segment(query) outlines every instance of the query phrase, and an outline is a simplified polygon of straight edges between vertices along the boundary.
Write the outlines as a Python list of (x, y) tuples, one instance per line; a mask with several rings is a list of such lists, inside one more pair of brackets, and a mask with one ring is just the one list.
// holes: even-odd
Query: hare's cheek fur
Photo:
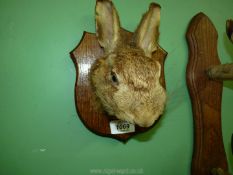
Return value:
[(117, 109), (115, 114), (117, 118), (128, 121), (132, 123), (134, 123), (142, 127), (148, 127), (152, 125), (159, 117), (162, 113), (163, 113), (166, 100), (166, 94), (164, 88), (158, 83), (159, 84), (155, 88), (151, 89), (147, 92), (146, 93), (141, 91), (134, 91), (126, 86), (120, 86), (118, 91), (114, 93), (113, 98), (114, 101), (116, 105), (115, 105)]
[(100, 101), (102, 107), (104, 107), (104, 110), (108, 112), (110, 115), (114, 115), (114, 112), (112, 106), (114, 105), (112, 102), (112, 95), (110, 94), (113, 94), (115, 90), (111, 85), (109, 82), (108, 71), (108, 66), (104, 60), (105, 59), (100, 59), (94, 64), (96, 65), (92, 68), (91, 75), (91, 82), (94, 89), (94, 91), (98, 101)]

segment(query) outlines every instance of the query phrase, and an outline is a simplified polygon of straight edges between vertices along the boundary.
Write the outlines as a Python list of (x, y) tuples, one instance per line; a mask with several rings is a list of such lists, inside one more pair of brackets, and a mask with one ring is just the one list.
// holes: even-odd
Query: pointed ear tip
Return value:
[(96, 4), (95, 8), (97, 11), (97, 7), (104, 6), (110, 8), (114, 8), (114, 4), (113, 4), (112, 0), (96, 0)]
[(96, 2), (109, 2), (110, 1), (111, 3), (111, 0), (96, 0)]
[(161, 6), (158, 4), (153, 2), (153, 3), (150, 4), (150, 9), (154, 8), (158, 8), (161, 9)]
[(108, 3), (112, 4), (112, 1), (110, 0), (96, 0), (96, 4), (99, 3)]

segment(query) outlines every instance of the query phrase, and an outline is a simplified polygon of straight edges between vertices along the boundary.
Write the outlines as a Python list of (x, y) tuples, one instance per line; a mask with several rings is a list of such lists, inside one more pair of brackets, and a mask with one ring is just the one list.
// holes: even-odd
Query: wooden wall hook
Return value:
[(221, 64), (217, 52), (217, 42), (218, 34), (213, 24), (205, 14), (199, 12), (190, 22), (186, 36), (189, 47), (189, 57), (186, 75), (188, 88), (192, 103), (194, 126), (194, 149), (192, 163), (192, 175), (206, 175), (210, 174), (214, 168), (220, 168), (226, 173), (228, 169), (228, 166), (222, 138), (221, 115), (222, 86), (223, 87), (222, 81), (216, 81), (209, 79), (206, 73), (207, 69), (212, 66), (216, 66)]
[[(109, 123), (113, 120), (116, 120), (116, 118), (108, 116), (102, 109), (96, 107), (95, 99), (89, 79), (90, 69), (93, 64), (95, 60), (102, 56), (104, 53), (98, 42), (95, 34), (84, 32), (83, 36), (80, 42), (74, 50), (70, 54), (73, 61), (75, 65), (76, 71), (75, 96), (75, 100), (77, 112), (79, 117), (85, 126), (91, 131), (98, 135), (117, 139), (121, 141), (126, 141), (132, 136), (136, 134), (144, 132), (148, 130), (153, 127), (145, 128), (140, 127), (135, 125), (135, 132), (123, 134), (111, 134)], [(160, 46), (157, 51), (153, 53), (152, 57), (153, 57), (159, 61), (162, 67), (160, 81), (164, 88), (165, 87), (164, 68), (164, 61), (167, 54)], [(123, 29), (127, 37), (131, 37), (132, 33)]]

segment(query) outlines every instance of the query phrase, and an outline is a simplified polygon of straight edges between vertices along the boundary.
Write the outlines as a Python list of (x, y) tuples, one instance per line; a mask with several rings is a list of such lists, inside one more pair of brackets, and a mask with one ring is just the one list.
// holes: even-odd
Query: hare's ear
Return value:
[(95, 16), (96, 22), (96, 33), (99, 43), (104, 49), (105, 53), (109, 53), (113, 51), (117, 46), (119, 44), (120, 38), (120, 24), (119, 17), (115, 8), (114, 5), (111, 0), (97, 0), (96, 3), (96, 12)]
[(151, 3), (148, 11), (144, 14), (140, 23), (134, 35), (134, 40), (135, 44), (143, 50), (144, 50), (146, 56), (151, 57), (152, 53), (156, 50), (157, 50), (158, 44), (159, 31), (160, 19), (160, 11), (161, 7), (157, 4), (153, 3)]

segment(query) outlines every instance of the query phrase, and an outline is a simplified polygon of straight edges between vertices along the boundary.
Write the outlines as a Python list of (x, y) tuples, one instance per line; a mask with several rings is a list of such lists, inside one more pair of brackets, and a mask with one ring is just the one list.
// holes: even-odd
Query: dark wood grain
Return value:
[(220, 63), (217, 51), (217, 39), (218, 37), (216, 29), (208, 17), (201, 12), (192, 19), (186, 35), (189, 47), (189, 57), (186, 75), (188, 88), (192, 103), (193, 116), (194, 122), (194, 149), (192, 161), (192, 175), (210, 175), (213, 168), (220, 168), (227, 172), (228, 167), (222, 138), (221, 119), (221, 110), (222, 88), (222, 81), (215, 81), (208, 78), (206, 71), (211, 66), (219, 65)]
[[(100, 108), (98, 108), (95, 99), (90, 83), (89, 79), (90, 73), (90, 69), (96, 59), (97, 59), (103, 55), (103, 50), (100, 46), (95, 35), (95, 34), (84, 32), (82, 39), (78, 45), (71, 53), (71, 57), (75, 65), (76, 69), (75, 98), (76, 107), (78, 114), (79, 118), (81, 119), (83, 123), (88, 129), (97, 134), (102, 136), (111, 137), (122, 141), (126, 141), (132, 136), (139, 133), (145, 132), (151, 128), (143, 128), (136, 125), (136, 132), (132, 133), (113, 135), (111, 134), (109, 125), (110, 121), (116, 119), (109, 116)], [(152, 56), (159, 61), (162, 67), (160, 80), (161, 84), (165, 87), (164, 69), (164, 61), (167, 54), (161, 47)], [(124, 39), (130, 38), (133, 33), (126, 31), (122, 29), (124, 33)]]

